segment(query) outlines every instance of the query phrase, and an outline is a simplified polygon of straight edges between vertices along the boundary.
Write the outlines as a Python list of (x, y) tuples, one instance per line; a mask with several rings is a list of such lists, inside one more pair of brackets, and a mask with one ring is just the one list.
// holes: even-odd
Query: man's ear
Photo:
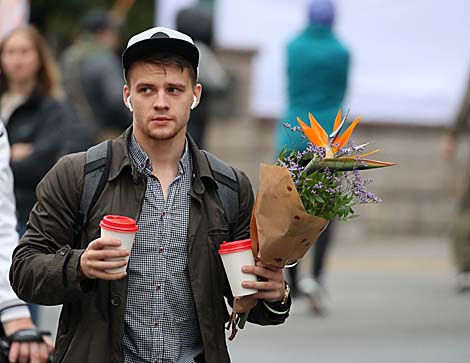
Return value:
[(200, 102), (201, 97), (202, 93), (202, 86), (201, 84), (197, 84), (194, 88), (193, 95), (193, 101), (190, 107), (191, 109), (192, 110), (197, 107)]
[(131, 102), (130, 92), (129, 88), (126, 83), (123, 87), (123, 101), (126, 107), (132, 112), (133, 112), (133, 110)]

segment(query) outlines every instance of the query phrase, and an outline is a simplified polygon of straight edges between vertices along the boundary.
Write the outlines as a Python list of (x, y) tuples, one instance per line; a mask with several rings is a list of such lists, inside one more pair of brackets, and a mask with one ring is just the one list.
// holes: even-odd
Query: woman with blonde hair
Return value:
[(6, 126), (11, 147), (11, 165), (15, 180), (15, 194), (17, 202), (19, 229), (20, 235), (27, 220), (31, 209), (35, 202), (35, 188), (37, 184), (59, 157), (62, 146), (61, 138), (63, 138), (67, 124), (70, 120), (70, 116), (64, 103), (58, 67), (54, 58), (44, 39), (33, 26), (29, 25), (24, 27), (16, 28), (0, 41), (0, 118)]
[(63, 148), (63, 140), (69, 133), (69, 124), (73, 121), (63, 100), (58, 67), (51, 52), (44, 39), (33, 26), (28, 25), (14, 29), (0, 41), (0, 118), (6, 126), (11, 147), (11, 166), (14, 176), (14, 183), (18, 220), (18, 232), (22, 235), (31, 210), (36, 201), (35, 194), (35, 189), (38, 183), (61, 155)]

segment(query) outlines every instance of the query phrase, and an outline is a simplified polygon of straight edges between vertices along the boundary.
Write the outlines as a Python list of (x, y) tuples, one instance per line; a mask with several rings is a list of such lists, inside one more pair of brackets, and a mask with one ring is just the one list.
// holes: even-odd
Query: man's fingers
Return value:
[(117, 280), (125, 278), (127, 276), (127, 272), (126, 271), (117, 273), (108, 273), (100, 270), (90, 269), (89, 274), (91, 278), (96, 278), (106, 280)]
[(13, 342), (10, 347), (9, 356), (9, 361), (12, 362), (17, 362), (19, 355), (20, 344), (17, 342)]
[(282, 270), (282, 268), (274, 266), (267, 265), (262, 262), (258, 260), (256, 263), (256, 266), (268, 269), (274, 272), (278, 272), (278, 271)]
[(243, 281), (241, 285), (245, 288), (254, 289), (261, 291), (273, 291), (278, 292), (281, 296), (283, 295), (279, 292), (283, 290), (283, 282), (274, 281), (270, 280), (272, 281)]
[(23, 342), (25, 343), (13, 342), (11, 345), (9, 355), (9, 362), (30, 363), (46, 363), (48, 359), (49, 351), (48, 345), (45, 343), (29, 342), (31, 343)]
[(32, 343), (23, 343), (25, 344), (29, 344), (29, 361), (27, 362), (34, 363), (42, 363), (40, 360), (39, 348), (39, 344), (35, 342), (30, 342)]
[(242, 269), (243, 272), (253, 274), (259, 277), (269, 280), (283, 280), (282, 273), (281, 271), (274, 271), (270, 269), (264, 267), (254, 266), (243, 266)]
[(101, 271), (113, 269), (126, 266), (128, 262), (124, 259), (119, 259), (121, 260), (113, 261), (90, 261), (88, 267), (93, 269), (96, 270), (101, 270)]
[(121, 246), (121, 241), (116, 239), (104, 238), (99, 238), (89, 243), (87, 249), (94, 250), (100, 250), (104, 248), (105, 247), (117, 247)]
[(22, 363), (28, 363), (29, 361), (29, 359), (30, 347), (28, 343), (20, 343), (19, 346), (19, 353), (18, 357), (17, 362)]
[(106, 249), (104, 250), (93, 250), (87, 251), (85, 256), (87, 260), (102, 260), (112, 258), (122, 258), (130, 255), (129, 251), (121, 249)]

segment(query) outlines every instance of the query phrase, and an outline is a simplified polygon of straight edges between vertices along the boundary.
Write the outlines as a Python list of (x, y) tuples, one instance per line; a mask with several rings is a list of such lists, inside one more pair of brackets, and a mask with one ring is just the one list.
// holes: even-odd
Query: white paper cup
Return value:
[(241, 268), (245, 265), (255, 265), (255, 263), (251, 248), (251, 239), (243, 240), (231, 242), (224, 242), (221, 244), (218, 252), (221, 257), (234, 298), (253, 294), (259, 291), (255, 289), (245, 288), (241, 285), (243, 281), (257, 281), (257, 277), (255, 275), (242, 272)]
[[(134, 241), (135, 235), (138, 229), (135, 220), (128, 217), (116, 215), (108, 215), (103, 217), (100, 223), (101, 231), (101, 237), (107, 237), (120, 240), (122, 245), (118, 247), (106, 247), (106, 249), (119, 249), (126, 250), (130, 252)], [(127, 265), (122, 267), (106, 270), (104, 272), (113, 273), (117, 273), (126, 271)], [(129, 256), (121, 258), (111, 258), (105, 260), (107, 261), (115, 261), (126, 260), (128, 263)]]

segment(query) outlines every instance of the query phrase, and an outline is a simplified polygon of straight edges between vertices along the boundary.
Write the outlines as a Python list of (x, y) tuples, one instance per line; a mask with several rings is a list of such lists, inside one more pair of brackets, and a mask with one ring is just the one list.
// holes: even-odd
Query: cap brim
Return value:
[(188, 60), (196, 72), (197, 72), (199, 60), (199, 52), (196, 46), (183, 40), (171, 38), (153, 38), (140, 41), (130, 46), (123, 52), (122, 59), (123, 68), (127, 71), (132, 64), (136, 61), (162, 52), (168, 52), (177, 54)]

